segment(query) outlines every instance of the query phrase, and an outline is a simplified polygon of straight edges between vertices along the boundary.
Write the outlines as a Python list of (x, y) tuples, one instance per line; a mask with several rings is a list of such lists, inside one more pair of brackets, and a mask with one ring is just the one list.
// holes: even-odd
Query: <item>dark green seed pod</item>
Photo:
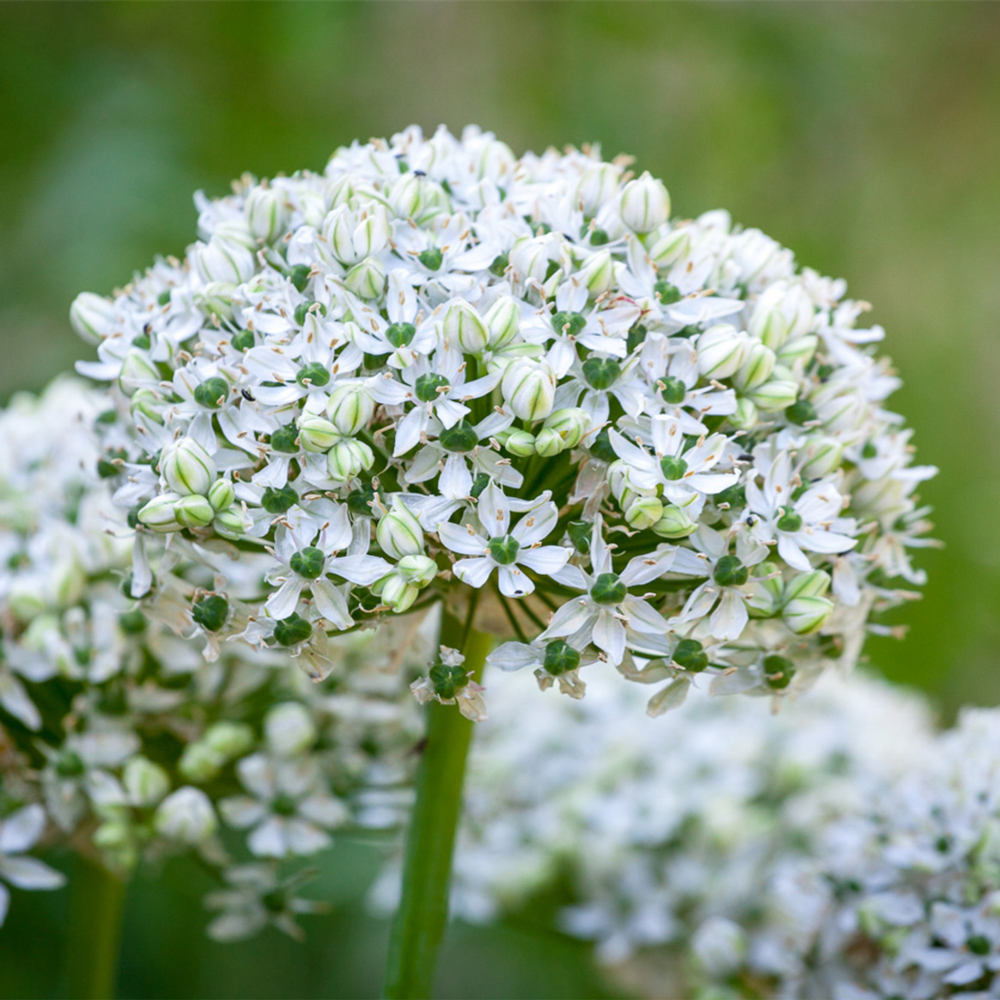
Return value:
[(254, 333), (249, 330), (241, 330), (234, 335), (231, 340), (231, 346), (238, 351), (245, 351), (255, 346), (256, 340)]
[(750, 572), (737, 556), (727, 555), (718, 560), (713, 575), (715, 582), (722, 586), (741, 586), (747, 582)]
[(442, 431), (439, 437), (439, 442), (444, 449), (453, 453), (467, 453), (472, 451), (479, 443), (478, 435), (471, 423), (464, 418), (457, 424)]
[(54, 769), (60, 777), (69, 778), (77, 777), (83, 774), (85, 770), (85, 765), (79, 754), (72, 750), (62, 750), (56, 756), (53, 762)]
[(193, 395), (195, 400), (200, 405), (212, 409), (216, 409), (226, 400), (229, 390), (229, 386), (226, 380), (218, 376), (207, 379), (195, 388)]
[(307, 265), (301, 264), (292, 267), (289, 273), (289, 278), (294, 287), (300, 292), (304, 292), (307, 285), (310, 279), (310, 272), (311, 268)]
[(576, 550), (584, 555), (590, 551), (591, 536), (593, 527), (590, 523), (583, 521), (574, 521), (567, 524), (567, 532)]
[(545, 671), (552, 676), (559, 676), (578, 667), (581, 659), (581, 653), (562, 639), (557, 639), (546, 646), (543, 666)]
[(490, 477), (485, 473), (480, 472), (476, 474), (471, 491), (471, 497), (478, 499), (490, 482)]
[(293, 487), (287, 485), (279, 489), (269, 487), (265, 489), (261, 502), (264, 509), (268, 512), (274, 514), (280, 514), (285, 512), (298, 502), (298, 495)]
[(789, 532), (798, 532), (802, 527), (803, 523), (803, 519), (796, 511), (789, 509), (783, 509), (782, 516), (776, 521), (776, 526), (779, 530)]
[(209, 595), (194, 602), (191, 611), (193, 621), (207, 631), (212, 632), (217, 632), (223, 627), (228, 616), (229, 606), (228, 601), (220, 595)]
[(737, 484), (722, 491), (714, 496), (714, 501), (717, 506), (724, 504), (728, 504), (730, 509), (741, 507), (746, 505), (745, 486)]
[(144, 632), (148, 624), (148, 620), (141, 610), (137, 608), (130, 611), (123, 613), (119, 616), (119, 626), (124, 633), (130, 635), (138, 635)]
[(663, 387), (660, 394), (666, 403), (674, 405), (683, 403), (687, 395), (687, 386), (682, 380), (674, 376), (666, 376), (662, 381)]
[(454, 698), (457, 692), (468, 685), (467, 671), (461, 665), (447, 665), (439, 663), (432, 667), (428, 674), (433, 685), (435, 693), (441, 698), (446, 700)]
[(439, 374), (425, 374), (418, 377), (415, 384), (415, 392), (418, 399), (424, 402), (432, 402), (439, 398), (439, 389), (445, 389), (449, 387), (448, 378)]
[(595, 437), (590, 446), (590, 452), (596, 458), (607, 463), (615, 462), (618, 457), (610, 440), (609, 427), (604, 427)]
[(330, 381), (330, 373), (323, 365), (314, 362), (305, 365), (300, 369), (296, 376), (296, 380), (301, 386), (307, 383), (317, 387), (324, 386)]
[(151, 345), (150, 337), (145, 333), (141, 333), (132, 339), (132, 345), (141, 350), (148, 350)]
[(441, 250), (437, 248), (428, 248), (420, 253), (418, 256), (420, 263), (429, 270), (436, 271), (440, 268), (443, 261), (443, 254)]
[(607, 244), (610, 240), (608, 233), (602, 229), (595, 227), (590, 233), (590, 244), (593, 246), (602, 246)]
[(764, 658), (764, 671), (768, 686), (776, 690), (786, 689), (795, 673), (795, 667), (791, 660), (776, 654), (772, 654)]
[(678, 302), (682, 297), (679, 289), (668, 281), (664, 280), (659, 280), (654, 285), (654, 292), (657, 298), (662, 304), (667, 305)]
[(784, 412), (787, 419), (792, 423), (798, 425), (803, 425), (818, 419), (818, 415), (816, 410), (812, 403), (807, 400), (800, 399), (788, 407)]
[(300, 449), (297, 443), (298, 435), (298, 428), (293, 424), (287, 424), (277, 429), (271, 436), (271, 446), (274, 451), (285, 453), (296, 453)]
[(325, 562), (325, 553), (317, 547), (309, 546), (295, 553), (291, 556), (289, 565), (293, 571), (304, 578), (312, 580), (318, 579), (322, 574)]
[(665, 479), (669, 481), (676, 481), (682, 479), (688, 468), (688, 463), (682, 457), (666, 456), (660, 460), (661, 471)]
[(634, 351), (644, 342), (648, 332), (647, 327), (641, 323), (635, 323), (629, 330), (627, 336), (627, 350), (630, 355)]
[(620, 603), (627, 595), (627, 589), (616, 573), (601, 573), (596, 579), (590, 593), (591, 598), (598, 604), (611, 605)]
[(386, 331), (386, 338), (395, 348), (401, 348), (409, 345), (413, 340), (416, 334), (416, 328), (412, 323), (404, 322), (391, 324)]
[(507, 269), (509, 262), (507, 253), (503, 253), (496, 257), (490, 265), (489, 270), (492, 274), (498, 277), (502, 277)]
[(366, 484), (351, 492), (347, 498), (347, 502), (350, 513), (360, 516), (372, 516), (373, 511), (370, 505), (375, 497), (375, 491), (372, 485)]
[(709, 657), (705, 652), (703, 646), (699, 641), (691, 639), (682, 639), (678, 644), (673, 655), (673, 662), (685, 669), (692, 672), (701, 672), (709, 665)]
[(171, 290), (165, 290), (161, 292), (157, 298), (158, 305), (163, 306), (167, 305), (171, 299)]
[(585, 317), (579, 313), (556, 312), (552, 317), (552, 324), (557, 333), (575, 336), (579, 334), (585, 328), (587, 321)]
[(515, 562), (520, 546), (519, 542), (510, 534), (502, 538), (491, 538), (487, 546), (489, 553), (497, 564), (504, 565), (510, 565)]
[(585, 379), (594, 389), (603, 390), (609, 388), (621, 376), (621, 366), (617, 360), (610, 358), (589, 357), (582, 365), (582, 371)]
[(306, 640), (312, 635), (312, 624), (295, 613), (275, 624), (274, 638), (277, 643), (284, 646), (291, 646)]

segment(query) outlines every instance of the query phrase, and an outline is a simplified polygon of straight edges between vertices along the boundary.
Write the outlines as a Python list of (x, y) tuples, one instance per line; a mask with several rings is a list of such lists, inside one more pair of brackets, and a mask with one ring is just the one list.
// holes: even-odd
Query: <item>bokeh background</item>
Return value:
[[(922, 558), (931, 578), (923, 601), (898, 613), (908, 641), (876, 640), (867, 647), (872, 664), (892, 678), (927, 690), (947, 720), (962, 703), (1000, 703), (1000, 5), (973, 3), (647, 4), (601, 3), (138, 3), (0, 4), (0, 401), (21, 388), (36, 389), (89, 350), (72, 335), (65, 316), (78, 290), (108, 292), (159, 253), (179, 253), (194, 236), (193, 190), (220, 196), (243, 170), (261, 175), (323, 165), (335, 146), (419, 122), (425, 129), (476, 122), (497, 132), (516, 151), (592, 141), (609, 156), (625, 150), (669, 185), (676, 211), (687, 216), (718, 206), (794, 248), (801, 263), (848, 280), (852, 295), (871, 301), (906, 385), (893, 401), (915, 427), (920, 459), (942, 470), (923, 490), (946, 546)], [(248, 946), (215, 946), (203, 941), (199, 875), (177, 864), (156, 881), (140, 876), (129, 895), (120, 995), (162, 997), (373, 996), (379, 989), (386, 928), (364, 915), (359, 902), (377, 866), (372, 845), (346, 841), (319, 873), (315, 894), (335, 901), (330, 915), (312, 920), (304, 946), (270, 935)], [(538, 931), (530, 915), (490, 931), (454, 927), (441, 965), (440, 996), (600, 997), (608, 993), (581, 945)], [(0, 997), (58, 996), (67, 894), (21, 894), (0, 939)]]

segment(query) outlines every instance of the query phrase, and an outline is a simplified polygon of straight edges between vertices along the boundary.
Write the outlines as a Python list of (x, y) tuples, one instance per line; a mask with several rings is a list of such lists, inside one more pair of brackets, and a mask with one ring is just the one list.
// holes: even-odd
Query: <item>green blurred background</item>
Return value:
[[(607, 156), (624, 150), (665, 180), (683, 216), (722, 206), (795, 249), (801, 263), (848, 280), (852, 295), (871, 301), (906, 385), (893, 402), (915, 427), (920, 459), (942, 470), (923, 490), (947, 547), (920, 560), (931, 574), (924, 599), (896, 616), (910, 628), (908, 641), (873, 640), (867, 653), (886, 675), (928, 690), (948, 719), (962, 703), (1000, 703), (1000, 418), (1000, 4), (871, 4), (377, 3), (145, 3), (3, 4), (0, 12), (0, 399), (20, 388), (38, 388), (89, 350), (68, 329), (67, 309), (78, 290), (108, 292), (159, 253), (179, 253), (194, 236), (193, 190), (223, 195), (232, 176), (322, 167), (335, 146), (418, 122), (426, 129), (476, 122), (499, 133), (515, 150), (598, 141)], [(130, 896), (121, 989), (123, 996), (366, 996), (377, 992), (386, 928), (361, 915), (358, 900), (376, 865), (372, 848), (350, 843), (323, 869), (316, 893), (338, 901), (332, 916), (312, 920), (306, 946), (267, 936), (259, 945), (220, 947), (202, 942), (198, 876), (179, 864), (158, 882), (140, 879)], [(603, 996), (583, 948), (512, 922), (492, 932), (455, 927), (442, 965), (441, 996)], [(67, 911), (64, 895), (19, 895), (0, 940), (0, 996), (60, 995), (58, 955)]]

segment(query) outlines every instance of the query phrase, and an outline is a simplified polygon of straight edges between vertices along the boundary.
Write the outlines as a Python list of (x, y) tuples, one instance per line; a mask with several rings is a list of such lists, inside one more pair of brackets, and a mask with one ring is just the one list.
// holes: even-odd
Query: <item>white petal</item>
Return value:
[(473, 485), (473, 480), (468, 468), (465, 458), (459, 455), (449, 455), (439, 478), (439, 491), (444, 498), (459, 500), (469, 496)]
[(63, 875), (37, 859), (26, 857), (7, 857), (0, 860), (0, 871), (5, 879), (16, 887), (27, 890), (50, 890), (62, 887), (67, 882)]
[(255, 855), (261, 857), (285, 857), (289, 852), (286, 835), (285, 823), (277, 817), (272, 816), (267, 819), (249, 835), (247, 842), (249, 850)]
[(32, 847), (41, 835), (45, 826), (45, 810), (40, 804), (32, 804), (17, 811), (0, 824), (0, 855), (20, 853)]
[(510, 510), (505, 497), (501, 488), (491, 481), (480, 495), (477, 508), (479, 519), (484, 529), (490, 537), (503, 537), (508, 534), (510, 519)]
[(710, 626), (713, 636), (723, 640), (735, 640), (740, 636), (748, 620), (748, 614), (743, 600), (739, 594), (727, 590), (723, 594), (718, 607), (712, 615), (710, 622)]
[(778, 553), (785, 562), (794, 569), (807, 572), (812, 569), (810, 562), (796, 542), (795, 538), (785, 533), (779, 533), (777, 545)]
[(600, 609), (594, 627), (593, 640), (595, 645), (607, 653), (609, 661), (615, 665), (620, 663), (624, 655), (626, 639), (625, 629), (621, 622), (607, 609)]
[(300, 595), (304, 585), (303, 579), (297, 576), (291, 576), (283, 585), (268, 598), (265, 607), (268, 614), (278, 620), (285, 619), (293, 613), (298, 605)]
[(364, 555), (351, 555), (328, 560), (327, 567), (330, 572), (351, 582), (363, 586), (368, 586), (389, 573), (392, 569), (391, 565), (382, 558)]
[(323, 617), (338, 629), (347, 629), (353, 624), (346, 601), (339, 588), (335, 587), (330, 581), (320, 580), (312, 584), (311, 589), (314, 605)]
[(558, 521), (558, 512), (554, 503), (548, 503), (529, 515), (522, 518), (514, 528), (512, 532), (513, 537), (523, 546), (529, 546), (542, 541), (552, 532)]
[(521, 597), (533, 593), (535, 588), (533, 582), (516, 566), (500, 566), (498, 569), (499, 587), (502, 594), (507, 597)]
[(542, 546), (537, 548), (519, 551), (517, 558), (517, 562), (540, 574), (551, 576), (559, 571), (566, 565), (570, 555), (569, 550), (560, 546)]
[(487, 658), (487, 663), (491, 666), (507, 672), (519, 670), (529, 666), (539, 666), (543, 659), (534, 648), (527, 644), (515, 642), (506, 642), (491, 653)]
[(490, 559), (484, 558), (471, 558), (461, 560), (456, 563), (453, 569), (455, 576), (464, 583), (476, 588), (481, 588), (488, 580), (494, 565)]
[(469, 527), (448, 522), (442, 522), (437, 527), (437, 531), (442, 544), (452, 551), (464, 555), (483, 556), (487, 550), (487, 540), (481, 536), (471, 531)]

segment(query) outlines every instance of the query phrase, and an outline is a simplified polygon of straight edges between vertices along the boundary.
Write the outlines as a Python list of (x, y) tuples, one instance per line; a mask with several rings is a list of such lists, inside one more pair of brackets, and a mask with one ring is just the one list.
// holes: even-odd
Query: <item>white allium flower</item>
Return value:
[[(883, 331), (855, 327), (865, 305), (844, 298), (845, 286), (796, 267), (793, 255), (756, 230), (740, 230), (723, 211), (672, 222), (668, 190), (648, 173), (632, 178), (623, 159), (603, 163), (597, 150), (515, 156), (492, 135), (470, 127), (459, 136), (412, 127), (390, 138), (337, 150), (322, 174), (305, 171), (259, 183), (246, 176), (224, 200), (197, 196), (199, 238), (182, 261), (161, 261), (110, 300), (84, 293), (72, 308), (72, 323), (98, 354), (79, 371), (109, 384), (108, 402), (120, 419), (101, 426), (116, 504), (137, 524), (134, 596), (179, 560), (203, 565), (214, 595), (239, 609), (214, 634), (286, 650), (315, 677), (332, 668), (327, 636), (433, 603), (478, 601), (482, 621), (496, 622), (521, 645), (567, 643), (587, 662), (655, 656), (663, 662), (642, 677), (693, 675), (674, 650), (720, 676), (718, 689), (784, 696), (807, 686), (832, 658), (855, 659), (872, 615), (909, 596), (893, 579), (920, 582), (907, 553), (928, 529), (913, 490), (935, 470), (913, 466), (908, 432), (884, 402), (899, 383), (873, 349)], [(798, 574), (823, 573), (830, 593), (796, 590)], [(261, 594), (242, 586), (249, 565), (267, 582)], [(763, 665), (775, 655), (789, 665), (778, 672)], [(19, 698), (9, 679), (3, 697)]]

